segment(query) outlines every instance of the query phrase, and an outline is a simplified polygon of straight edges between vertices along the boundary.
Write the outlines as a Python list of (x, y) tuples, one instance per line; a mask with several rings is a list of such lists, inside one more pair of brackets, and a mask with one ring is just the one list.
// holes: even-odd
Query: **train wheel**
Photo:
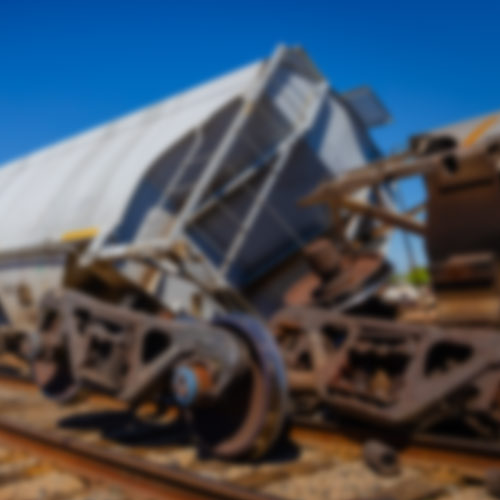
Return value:
[(250, 361), (246, 370), (232, 381), (223, 394), (215, 403), (209, 406), (191, 407), (186, 410), (188, 421), (202, 450), (220, 458), (229, 459), (243, 458), (250, 459), (258, 459), (267, 453), (282, 434), (285, 427), (287, 412), (287, 393), (286, 376), (282, 360), (274, 340), (262, 325), (250, 318), (237, 315), (232, 315), (215, 321), (217, 325), (230, 330), (242, 340), (248, 349)]

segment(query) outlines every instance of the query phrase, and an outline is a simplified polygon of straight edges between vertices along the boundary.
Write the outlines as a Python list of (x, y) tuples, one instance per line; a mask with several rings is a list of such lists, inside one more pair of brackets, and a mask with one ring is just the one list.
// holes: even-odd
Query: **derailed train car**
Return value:
[(277, 307), (286, 278), (275, 276), (273, 288), (258, 286), (262, 279), (305, 243), (324, 231), (328, 223), (321, 209), (302, 210), (296, 206), (296, 200), (313, 188), (318, 182), (377, 157), (377, 151), (367, 132), (368, 127), (382, 122), (388, 117), (377, 99), (364, 89), (342, 95), (335, 93), (302, 50), (280, 46), (269, 59), (251, 65), (165, 101), (3, 166), (0, 170), (0, 210), (3, 215), (0, 245), (0, 301), (11, 323), (31, 325), (38, 301), (47, 288), (64, 285), (81, 289), (108, 288), (112, 300), (125, 279), (173, 310), (211, 315), (215, 297), (268, 313)]
[[(303, 203), (326, 203), (334, 216), (344, 212), (368, 215), (385, 225), (394, 226), (422, 236), (426, 247), (433, 300), (421, 304), (392, 321), (376, 318), (363, 318), (339, 314), (317, 304), (284, 309), (274, 317), (272, 327), (281, 346), (296, 409), (307, 414), (327, 412), (345, 423), (357, 424), (400, 442), (410, 438), (441, 445), (499, 454), (500, 418), (498, 402), (500, 383), (500, 298), (499, 289), (500, 227), (498, 216), (500, 209), (500, 112), (413, 137), (406, 151), (343, 175), (320, 186), (304, 199)], [(423, 176), (428, 197), (423, 204), (406, 212), (374, 206), (354, 199), (352, 195), (362, 188), (378, 186), (412, 176)], [(426, 217), (419, 217), (422, 207)]]
[[(27, 332), (35, 331), (34, 376), (47, 395), (63, 401), (75, 396), (83, 385), (91, 384), (138, 407), (146, 399), (156, 401), (159, 414), (169, 403), (180, 406), (204, 447), (222, 457), (257, 456), (265, 452), (281, 432), (287, 409), (286, 377), (276, 345), (260, 323), (246, 316), (222, 314), (237, 311), (267, 316), (281, 305), (286, 288), (308, 270), (298, 250), (330, 227), (322, 208), (299, 209), (295, 202), (318, 183), (379, 156), (366, 130), (388, 118), (381, 103), (365, 88), (339, 96), (301, 49), (279, 47), (269, 59), (256, 63), (190, 91), (4, 166), (0, 171), (0, 211), (3, 215), (0, 248), (0, 303), (7, 319), (1, 334), (15, 344)], [(356, 231), (356, 220), (347, 230)]]

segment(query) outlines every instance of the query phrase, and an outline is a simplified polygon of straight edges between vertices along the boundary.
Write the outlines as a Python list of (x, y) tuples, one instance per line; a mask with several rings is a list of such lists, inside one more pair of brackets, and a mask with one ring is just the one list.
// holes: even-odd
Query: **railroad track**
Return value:
[[(402, 443), (399, 447), (396, 440), (394, 447), (403, 461), (407, 464), (412, 464), (418, 466), (426, 466), (430, 463), (443, 463), (460, 471), (463, 475), (472, 479), (483, 480), (486, 469), (500, 469), (500, 454), (498, 454), (498, 447), (491, 446), (491, 451), (486, 448), (474, 450), (462, 449), (451, 445), (445, 441), (441, 443), (434, 437), (421, 436), (411, 443)], [(370, 433), (354, 429), (342, 432), (337, 426), (326, 423), (297, 419), (292, 430), (292, 436), (300, 442), (320, 446), (324, 448), (350, 447), (359, 453), (360, 443), (370, 439)], [(330, 436), (328, 440), (324, 440), (326, 435)]]
[(194, 446), (186, 442), (184, 432), (167, 421), (137, 427), (137, 422), (129, 420), (123, 406), (104, 397), (92, 397), (70, 406), (58, 406), (42, 397), (36, 387), (26, 381), (0, 378), (0, 500), (55, 500), (59, 499), (84, 500), (117, 500), (171, 498), (267, 499), (276, 498), (351, 500), (383, 498), (394, 500), (412, 500), (430, 498), (441, 500), (484, 500), (493, 498), (486, 492), (483, 482), (485, 471), (493, 467), (500, 468), (500, 459), (496, 457), (465, 454), (416, 446), (401, 451), (402, 469), (395, 477), (381, 477), (371, 471), (361, 459), (361, 443), (334, 430), (294, 425), (291, 432), (291, 441), (280, 449), (275, 456), (256, 464), (226, 463), (198, 456)]
[(53, 463), (70, 471), (82, 480), (93, 483), (106, 483), (119, 488), (134, 498), (174, 498), (190, 500), (205, 499), (249, 500), (274, 499), (269, 495), (262, 495), (228, 483), (224, 483), (202, 477), (194, 473), (148, 462), (132, 456), (124, 455), (112, 450), (104, 450), (77, 439), (69, 439), (17, 424), (11, 421), (0, 420), (0, 442), (15, 448), (21, 447), (44, 457), (47, 462)]

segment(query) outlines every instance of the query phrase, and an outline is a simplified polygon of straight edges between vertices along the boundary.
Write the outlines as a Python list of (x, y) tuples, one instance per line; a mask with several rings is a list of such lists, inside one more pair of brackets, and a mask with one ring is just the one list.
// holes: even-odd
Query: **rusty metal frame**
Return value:
[(338, 414), (349, 415), (370, 424), (422, 432), (452, 419), (459, 421), (465, 426), (469, 425), (483, 437), (496, 437), (500, 429), (500, 414), (497, 408), (497, 400), (500, 389), (500, 354), (498, 350), (498, 332), (493, 329), (466, 329), (421, 325), (404, 325), (389, 321), (351, 317), (322, 309), (306, 307), (283, 310), (273, 319), (272, 328), (283, 348), (292, 393), (309, 393), (315, 395), (320, 403), (328, 405)]

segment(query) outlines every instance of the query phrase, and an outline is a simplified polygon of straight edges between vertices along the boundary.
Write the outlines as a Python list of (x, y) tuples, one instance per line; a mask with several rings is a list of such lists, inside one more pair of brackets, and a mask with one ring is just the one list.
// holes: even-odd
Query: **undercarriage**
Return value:
[[(424, 437), (436, 443), (500, 453), (500, 322), (499, 223), (490, 216), (500, 206), (499, 139), (476, 148), (393, 160), (350, 174), (318, 189), (308, 201), (330, 204), (335, 227), (345, 227), (346, 211), (366, 214), (427, 236), (432, 289), (436, 305), (425, 321), (409, 322), (389, 308), (383, 309), (380, 290), (388, 280), (392, 269), (381, 255), (334, 236), (320, 239), (303, 250), (312, 271), (293, 284), (283, 299), (287, 306), (273, 317), (268, 328), (247, 316), (229, 315), (210, 322), (168, 315), (159, 311), (139, 312), (126, 305), (113, 305), (75, 291), (65, 290), (45, 296), (40, 316), (38, 348), (33, 361), (34, 378), (47, 395), (62, 402), (77, 396), (85, 386), (104, 391), (138, 408), (143, 402), (155, 402), (159, 414), (172, 406), (177, 407), (203, 449), (220, 458), (259, 457), (269, 451), (285, 428), (288, 415), (320, 415), (411, 439)], [(410, 216), (350, 199), (346, 196), (368, 185), (383, 184), (387, 180), (414, 173), (426, 174), (429, 187), (428, 226)], [(459, 222), (449, 220), (450, 213), (461, 215)], [(377, 300), (379, 317), (373, 313)]]
[(110, 305), (80, 293), (68, 290), (47, 295), (42, 305), (39, 330), (39, 345), (33, 359), (33, 372), (36, 381), (46, 395), (61, 402), (66, 402), (80, 395), (85, 388), (102, 391), (128, 403), (133, 408), (138, 408), (144, 403), (154, 403), (159, 416), (172, 406), (178, 408), (180, 415), (190, 427), (201, 450), (220, 458), (257, 458), (266, 453), (280, 436), (286, 416), (286, 379), (280, 356), (274, 341), (257, 321), (241, 315), (227, 315), (209, 323), (190, 318), (174, 319), (137, 312), (125, 307)]
[(292, 308), (281, 312), (273, 319), (272, 326), (284, 357), (296, 413), (313, 415), (317, 410), (328, 408), (330, 416), (351, 417), (364, 423), (408, 435), (417, 434), (435, 435), (459, 446), (477, 447), (482, 440), (490, 450), (495, 443), (500, 452), (500, 398), (500, 358), (498, 334), (497, 330), (454, 328), (423, 325), (406, 325), (384, 320), (357, 318), (312, 308)]

